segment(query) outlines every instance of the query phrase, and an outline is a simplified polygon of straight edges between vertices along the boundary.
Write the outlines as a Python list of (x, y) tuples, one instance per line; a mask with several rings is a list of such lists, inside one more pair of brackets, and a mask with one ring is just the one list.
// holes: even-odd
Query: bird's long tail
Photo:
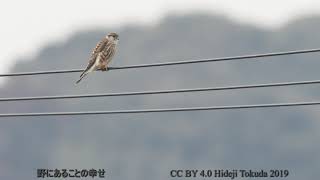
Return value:
[(85, 71), (80, 75), (80, 79), (75, 83), (77, 84), (89, 73)]

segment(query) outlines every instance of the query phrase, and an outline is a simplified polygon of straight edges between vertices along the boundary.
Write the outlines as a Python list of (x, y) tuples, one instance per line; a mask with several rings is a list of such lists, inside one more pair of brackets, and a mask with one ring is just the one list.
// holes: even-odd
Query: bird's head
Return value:
[(110, 33), (106, 36), (106, 38), (111, 39), (115, 41), (118, 41), (119, 39), (119, 37), (117, 33), (112, 32)]

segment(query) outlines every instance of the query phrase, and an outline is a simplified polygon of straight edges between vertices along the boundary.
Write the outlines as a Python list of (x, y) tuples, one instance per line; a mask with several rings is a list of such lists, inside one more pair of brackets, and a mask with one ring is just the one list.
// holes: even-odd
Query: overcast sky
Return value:
[(116, 27), (127, 22), (143, 24), (155, 23), (164, 16), (170, 13), (187, 13), (195, 11), (200, 11), (227, 16), (237, 21), (254, 24), (270, 28), (281, 26), (293, 18), (304, 15), (316, 14), (320, 13), (320, 0), (137, 0), (133, 1), (117, 0), (112, 1), (106, 0), (56, 0), (52, 1), (36, 0), (20, 1), (22, 0), (5, 0), (1, 2), (0, 11), (0, 20), (1, 24), (0, 43), (1, 52), (0, 57), (0, 73), (8, 72), (9, 68), (17, 57), (33, 57), (41, 47), (49, 42), (62, 41), (73, 32), (87, 28), (104, 27)]

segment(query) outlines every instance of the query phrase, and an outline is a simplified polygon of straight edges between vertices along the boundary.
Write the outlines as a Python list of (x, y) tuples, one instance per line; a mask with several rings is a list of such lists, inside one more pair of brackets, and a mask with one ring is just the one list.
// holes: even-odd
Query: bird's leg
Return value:
[(107, 68), (109, 67), (105, 66), (101, 68), (101, 71), (107, 71), (109, 69)]

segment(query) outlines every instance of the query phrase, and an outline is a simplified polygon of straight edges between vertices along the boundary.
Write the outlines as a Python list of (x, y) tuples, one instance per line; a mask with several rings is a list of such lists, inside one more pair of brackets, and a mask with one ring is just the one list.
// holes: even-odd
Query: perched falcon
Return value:
[(116, 46), (118, 42), (119, 38), (118, 34), (114, 33), (110, 33), (98, 43), (94, 49), (92, 53), (88, 64), (86, 68), (82, 73), (80, 76), (80, 79), (75, 83), (78, 83), (89, 73), (96, 70), (107, 71), (108, 65), (111, 61), (114, 55), (116, 50)]

